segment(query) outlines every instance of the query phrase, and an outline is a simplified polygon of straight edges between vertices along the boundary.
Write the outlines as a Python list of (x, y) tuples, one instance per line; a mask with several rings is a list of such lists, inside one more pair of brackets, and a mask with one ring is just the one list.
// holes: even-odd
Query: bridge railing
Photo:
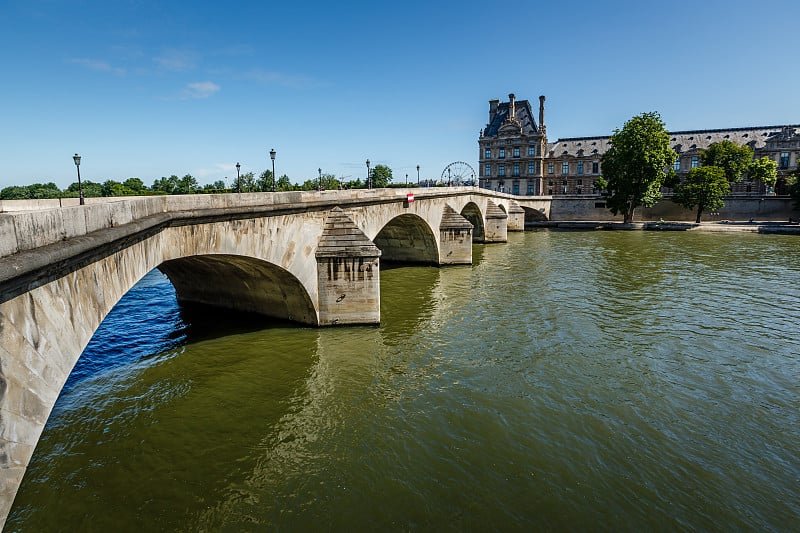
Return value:
[[(197, 195), (178, 195), (112, 198), (86, 198), (86, 205), (70, 205), (64, 200), (38, 201), (3, 201), (0, 205), (0, 258), (85, 236), (104, 229), (117, 228), (139, 221), (149, 220), (154, 224), (163, 224), (174, 218), (191, 218), (207, 216), (213, 213), (235, 216), (266, 216), (271, 211), (319, 209), (328, 207), (404, 201), (412, 191), (416, 201), (462, 194), (486, 195), (501, 198), (516, 198), (511, 195), (473, 187), (359, 189), (318, 191), (297, 191), (274, 193), (240, 193)], [(15, 206), (13, 202), (22, 202)]]

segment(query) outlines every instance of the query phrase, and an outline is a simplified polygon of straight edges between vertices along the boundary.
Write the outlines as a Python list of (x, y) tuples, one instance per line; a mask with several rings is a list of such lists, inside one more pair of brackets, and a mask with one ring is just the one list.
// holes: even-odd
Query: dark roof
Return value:
[[(767, 141), (777, 135), (782, 135), (787, 128), (791, 130), (800, 129), (800, 125), (779, 125), (777, 126), (765, 126), (719, 129), (677, 131), (669, 132), (670, 138), (670, 146), (678, 152), (700, 149), (705, 149), (713, 143), (728, 140), (738, 145), (749, 145), (755, 149), (764, 147)], [(589, 156), (593, 154), (601, 155), (607, 150), (611, 136), (597, 136), (595, 137), (578, 137), (560, 138), (554, 142), (548, 143), (548, 151), (552, 151), (555, 156)]]
[[(539, 130), (534, 119), (532, 108), (528, 100), (517, 100), (515, 103), (515, 115), (522, 128), (522, 135), (535, 135), (539, 133)], [(500, 128), (508, 117), (510, 106), (509, 102), (499, 103), (497, 112), (493, 120), (487, 126), (484, 132), (484, 137), (496, 137)]]

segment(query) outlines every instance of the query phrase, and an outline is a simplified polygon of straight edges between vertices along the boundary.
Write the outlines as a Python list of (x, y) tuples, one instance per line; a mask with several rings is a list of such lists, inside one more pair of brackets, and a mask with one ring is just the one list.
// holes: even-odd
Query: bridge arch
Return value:
[(483, 214), (476, 203), (470, 201), (462, 208), (460, 214), (470, 222), (473, 226), (472, 234), (474, 242), (483, 242), (485, 238), (485, 226), (483, 218)]
[(428, 223), (418, 215), (409, 213), (396, 216), (383, 226), (373, 240), (375, 244), (381, 251), (383, 261), (391, 261), (428, 264), (439, 264), (439, 255), (437, 241)]
[(525, 222), (541, 222), (548, 221), (548, 217), (545, 213), (545, 208), (536, 209), (522, 205), (521, 206), (525, 213)]
[(311, 325), (318, 325), (315, 307), (305, 287), (292, 273), (278, 266), (260, 259), (241, 255), (218, 254), (214, 255), (194, 255), (166, 261), (158, 267), (169, 279), (175, 289), (179, 303), (196, 303), (219, 307), (221, 302), (227, 303), (226, 307), (234, 308), (239, 311), (252, 312), (271, 317)]

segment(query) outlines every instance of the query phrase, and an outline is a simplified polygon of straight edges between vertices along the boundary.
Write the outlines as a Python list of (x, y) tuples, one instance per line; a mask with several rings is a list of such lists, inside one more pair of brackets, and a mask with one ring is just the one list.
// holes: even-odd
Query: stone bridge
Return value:
[(45, 423), (68, 375), (101, 322), (123, 295), (151, 270), (158, 267), (174, 284), (179, 301), (214, 305), (319, 326), (380, 323), (380, 260), (439, 265), (471, 264), (473, 242), (506, 242), (507, 231), (523, 231), (525, 218), (541, 220), (549, 216), (550, 198), (520, 197), (469, 187), (456, 188), (396, 189), (89, 199), (86, 206), (27, 206), (37, 208), (12, 212), (10, 202), (0, 203), (0, 528), (4, 522)]

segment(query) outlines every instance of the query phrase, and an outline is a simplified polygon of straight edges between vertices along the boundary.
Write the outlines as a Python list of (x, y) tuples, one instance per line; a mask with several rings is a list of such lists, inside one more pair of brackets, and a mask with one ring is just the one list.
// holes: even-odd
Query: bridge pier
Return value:
[(507, 223), (507, 231), (524, 231), (525, 219), (525, 211), (520, 207), (518, 203), (511, 201), (509, 207)]
[(472, 235), (473, 225), (467, 219), (460, 215), (448, 205), (446, 204), (439, 227), (440, 237), (440, 252), (439, 265), (467, 264), (472, 264)]
[(318, 281), (318, 309), (320, 326), (337, 325), (375, 325), (380, 323), (380, 291), (379, 260), (381, 251), (353, 222), (340, 207), (334, 207), (326, 220), (324, 228), (316, 253)]
[(500, 209), (497, 205), (488, 200), (485, 217), (486, 223), (484, 237), (484, 242), (488, 243), (497, 242), (507, 242), (507, 228), (508, 215)]

